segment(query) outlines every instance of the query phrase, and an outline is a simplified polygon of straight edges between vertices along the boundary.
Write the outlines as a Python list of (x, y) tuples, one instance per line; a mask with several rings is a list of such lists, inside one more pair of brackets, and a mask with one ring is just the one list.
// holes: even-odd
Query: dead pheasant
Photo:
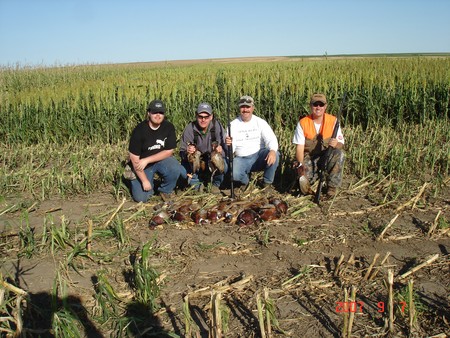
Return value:
[[(191, 164), (192, 170), (192, 174), (194, 174), (198, 172), (200, 168), (201, 164), (201, 153), (197, 148), (195, 152), (191, 154), (192, 153), (187, 154), (187, 158), (189, 163)], [(194, 144), (189, 144), (192, 145)]]
[(286, 214), (288, 209), (288, 204), (284, 201), (273, 197), (269, 199), (269, 203), (274, 205), (278, 211), (282, 214)]
[(167, 222), (170, 216), (169, 215), (166, 211), (160, 211), (159, 213), (155, 214), (152, 218), (149, 223), (149, 227), (150, 229), (154, 229), (158, 226), (163, 224)]
[(241, 227), (244, 227), (249, 226), (253, 224), (258, 224), (261, 219), (258, 214), (258, 213), (251, 209), (244, 209), (243, 211), (239, 213), (237, 220), (237, 224)]
[(305, 168), (303, 165), (299, 165), (299, 164), (296, 160), (294, 163), (294, 167), (297, 173), (298, 180), (300, 189), (303, 195), (313, 195), (315, 194), (313, 190), (311, 188), (310, 183), (305, 173)]
[(224, 163), (224, 159), (221, 153), (216, 150), (219, 145), (217, 141), (213, 141), (215, 142), (212, 142), (212, 150), (210, 155), (209, 168), (213, 176), (216, 172), (220, 173), (224, 173), (224, 168), (225, 164)]
[(199, 209), (191, 213), (191, 219), (197, 224), (204, 224), (209, 223), (209, 221), (207, 217), (207, 211), (203, 209)]
[(258, 208), (257, 213), (260, 219), (264, 221), (269, 221), (277, 219), (281, 217), (281, 212), (277, 209), (275, 205), (271, 204), (268, 204)]

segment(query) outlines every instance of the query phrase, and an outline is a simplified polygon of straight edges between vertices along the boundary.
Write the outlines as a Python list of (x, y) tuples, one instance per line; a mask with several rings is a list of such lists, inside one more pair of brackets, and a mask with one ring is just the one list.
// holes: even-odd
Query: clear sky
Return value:
[(0, 65), (41, 66), (135, 62), (258, 56), (329, 55), (342, 54), (405, 53), (450, 52), (450, 0), (244, 0), (48, 0), (0, 0)]

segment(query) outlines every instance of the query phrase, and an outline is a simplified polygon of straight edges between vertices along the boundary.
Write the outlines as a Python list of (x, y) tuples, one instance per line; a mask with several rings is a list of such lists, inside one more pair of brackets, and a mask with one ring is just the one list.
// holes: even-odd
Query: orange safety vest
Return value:
[[(331, 138), (336, 121), (336, 117), (327, 113), (324, 114), (323, 122), (319, 131), (319, 133), (323, 138), (325, 140)], [(312, 114), (307, 116), (300, 119), (300, 124), (304, 133), (306, 139), (311, 140), (318, 136), (315, 128), (313, 119)]]
[[(326, 147), (329, 141), (332, 136), (334, 128), (336, 121), (336, 117), (327, 113), (325, 113), (319, 133), (317, 133), (315, 128), (313, 119), (312, 114), (305, 117), (301, 118), (299, 122), (304, 133), (305, 139), (305, 146), (304, 151), (313, 155), (321, 153)], [(320, 145), (317, 138), (317, 137), (319, 135), (321, 135)]]

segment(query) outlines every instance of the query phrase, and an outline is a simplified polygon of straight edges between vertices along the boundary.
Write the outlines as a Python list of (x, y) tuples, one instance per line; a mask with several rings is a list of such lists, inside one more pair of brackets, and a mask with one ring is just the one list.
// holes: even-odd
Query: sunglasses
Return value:
[(312, 104), (314, 107), (324, 107), (325, 105), (325, 103), (321, 102), (316, 102)]
[(209, 118), (211, 116), (209, 115), (197, 115), (197, 119), (198, 118), (202, 120), (205, 120)]
[(253, 102), (251, 99), (247, 98), (245, 99), (241, 99), (239, 102), (239, 104), (245, 104), (243, 103), (248, 104), (252, 104)]
[(155, 115), (156, 114), (160, 114), (164, 115), (164, 112), (150, 112), (150, 114)]

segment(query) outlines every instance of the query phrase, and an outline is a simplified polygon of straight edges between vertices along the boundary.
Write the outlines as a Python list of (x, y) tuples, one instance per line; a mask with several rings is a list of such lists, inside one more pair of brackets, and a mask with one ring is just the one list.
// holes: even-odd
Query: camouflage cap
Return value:
[(313, 104), (317, 102), (321, 102), (325, 104), (327, 104), (327, 100), (325, 95), (321, 93), (316, 93), (312, 95), (310, 102), (310, 104)]
[(245, 95), (243, 96), (241, 96), (239, 102), (239, 107), (246, 106), (254, 106), (254, 100), (251, 96)]

